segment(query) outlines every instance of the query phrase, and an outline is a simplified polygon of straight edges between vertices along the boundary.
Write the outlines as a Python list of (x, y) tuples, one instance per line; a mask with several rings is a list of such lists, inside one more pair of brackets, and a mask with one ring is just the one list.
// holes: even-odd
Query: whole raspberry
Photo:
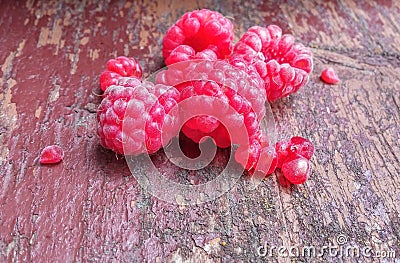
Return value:
[(107, 61), (107, 69), (102, 73), (100, 77), (100, 82), (101, 88), (104, 92), (109, 86), (117, 84), (117, 80), (121, 77), (131, 77), (139, 79), (142, 77), (142, 69), (139, 63), (133, 58), (129, 58), (121, 56), (115, 59), (111, 59)]
[[(183, 114), (182, 119), (187, 120), (182, 129), (183, 133), (197, 143), (205, 136), (211, 136), (219, 147), (227, 147), (231, 143), (239, 145), (235, 159), (250, 171), (257, 163), (262, 147), (258, 137), (260, 133), (259, 123), (265, 114), (265, 100), (263, 82), (256, 71), (242, 70), (239, 64), (231, 65), (226, 61), (192, 60), (170, 65), (167, 70), (161, 71), (156, 77), (156, 82), (176, 87), (181, 93), (181, 100), (180, 109)], [(189, 99), (190, 103), (181, 103)], [(219, 115), (220, 119), (216, 119), (215, 115)]]
[[(192, 83), (187, 85), (185, 89), (181, 93), (181, 99), (180, 108), (183, 119), (188, 119), (184, 126), (192, 130), (196, 130), (200, 133), (207, 134), (214, 132), (222, 123), (229, 125), (228, 130), (231, 136), (236, 140), (232, 143), (245, 143), (250, 138), (255, 137), (258, 129), (259, 123), (257, 115), (253, 110), (249, 102), (235, 92), (224, 86), (212, 81), (192, 81)], [(235, 104), (231, 103), (233, 96), (238, 96), (242, 104)], [(246, 128), (248, 134), (246, 136), (240, 133), (240, 127)], [(238, 130), (229, 130), (236, 126)], [(186, 135), (190, 138), (190, 134)]]
[(167, 70), (161, 71), (156, 77), (156, 83), (161, 83), (176, 87), (181, 93), (181, 100), (197, 97), (198, 101), (193, 100), (190, 104), (186, 106), (182, 103), (181, 110), (183, 113), (183, 119), (188, 118), (184, 126), (183, 132), (190, 138), (196, 141), (205, 136), (212, 136), (219, 147), (227, 147), (230, 140), (229, 133), (225, 130), (229, 127), (223, 127), (219, 128), (222, 124), (215, 118), (211, 116), (215, 113), (221, 113), (229, 106), (238, 114), (228, 114), (222, 118), (229, 124), (233, 124), (239, 127), (245, 125), (250, 137), (248, 138), (243, 134), (233, 132), (238, 141), (232, 142), (240, 145), (239, 141), (247, 141), (256, 135), (260, 121), (265, 114), (265, 100), (263, 87), (263, 83), (258, 74), (252, 75), (231, 65), (225, 61), (192, 60), (170, 65)]
[(320, 78), (326, 83), (329, 84), (336, 84), (340, 82), (340, 80), (334, 69), (331, 67), (329, 67), (325, 69), (322, 71)]
[(163, 46), (162, 50), (164, 59), (167, 65), (181, 61), (197, 58), (210, 59), (222, 59), (229, 55), (232, 51), (233, 29), (233, 25), (230, 20), (226, 18), (221, 14), (215, 11), (212, 11), (205, 9), (185, 13), (173, 26), (169, 28), (163, 40)]
[(134, 87), (128, 86), (118, 86), (114, 85), (107, 88), (105, 92), (105, 97), (99, 107), (97, 115), (98, 125), (98, 131), (103, 147), (110, 149), (117, 153), (122, 154), (136, 155), (142, 153), (154, 153), (178, 133), (179, 124), (177, 111), (175, 107), (179, 98), (179, 94), (176, 89), (159, 84), (155, 85), (149, 82), (143, 82), (142, 84)]
[[(234, 108), (247, 113), (252, 109), (256, 114), (259, 121), (265, 116), (265, 93), (263, 81), (255, 71), (248, 68), (244, 65), (240, 65), (236, 64), (232, 65), (226, 60), (208, 61), (210, 60), (193, 60), (178, 63), (168, 66), (168, 69), (160, 71), (156, 76), (156, 83), (159, 83), (177, 88), (182, 93), (188, 86), (192, 86), (196, 82), (196, 89), (193, 94), (201, 94), (210, 95), (215, 97), (219, 97), (224, 93), (229, 100), (229, 104)], [(186, 98), (191, 96), (191, 94), (185, 94)]]
[(282, 29), (275, 25), (271, 25), (266, 28), (257, 26), (251, 27), (242, 37), (234, 47), (234, 50), (230, 58), (231, 61), (241, 59), (248, 65), (253, 65), (265, 83), (266, 96), (270, 103), (278, 99), (289, 95), (297, 91), (308, 82), (309, 74), (312, 70), (313, 65), (311, 52), (303, 45), (295, 42), (293, 35), (282, 35)]

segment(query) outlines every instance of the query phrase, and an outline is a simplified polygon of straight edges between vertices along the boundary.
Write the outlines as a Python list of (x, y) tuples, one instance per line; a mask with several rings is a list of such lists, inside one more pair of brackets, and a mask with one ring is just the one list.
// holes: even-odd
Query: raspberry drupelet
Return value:
[(62, 148), (60, 146), (56, 145), (49, 145), (51, 146), (46, 146), (42, 151), (40, 157), (40, 163), (43, 164), (53, 164), (61, 162), (64, 156), (64, 152)]
[(321, 73), (321, 75), (320, 77), (325, 83), (330, 84), (336, 84), (340, 82), (340, 80), (337, 74), (333, 68), (331, 67), (327, 67), (329, 68), (325, 68)]
[(314, 145), (308, 140), (304, 138), (300, 137), (293, 137), (288, 141), (283, 141), (277, 142), (275, 147), (276, 151), (277, 161), (276, 167), (281, 169), (284, 176), (287, 180), (293, 184), (301, 184), (305, 182), (309, 176), (310, 172), (310, 164), (309, 160), (311, 159), (314, 152)]

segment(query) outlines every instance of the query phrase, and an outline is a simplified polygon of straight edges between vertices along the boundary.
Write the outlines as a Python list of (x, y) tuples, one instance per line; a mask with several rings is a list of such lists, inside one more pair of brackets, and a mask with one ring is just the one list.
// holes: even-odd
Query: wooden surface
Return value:
[[(291, 259), (277, 256), (258, 257), (257, 248), (266, 241), (269, 246), (322, 246), (335, 243), (338, 235), (346, 236), (349, 244), (360, 247), (369, 246), (376, 250), (394, 250), (397, 258), (384, 260), (365, 256), (344, 258), (325, 256), (321, 258), (292, 257), (295, 262), (399, 262), (400, 258), (400, 145), (400, 1), (349, 1), (319, 3), (295, 1), (265, 2), (261, 1), (225, 2), (143, 1), (14, 1), (0, 0), (0, 262), (69, 262), (73, 261), (132, 262), (283, 262)], [(315, 68), (309, 84), (299, 92), (272, 105), (280, 138), (301, 135), (315, 142), (316, 152), (312, 160), (313, 172), (308, 182), (303, 186), (284, 188), (278, 184), (276, 175), (269, 177), (254, 191), (249, 191), (241, 179), (234, 189), (217, 200), (196, 206), (172, 205), (159, 200), (144, 192), (131, 174), (124, 160), (101, 148), (96, 133), (95, 111), (100, 99), (92, 93), (99, 92), (98, 77), (108, 59), (121, 54), (138, 58), (147, 75), (163, 66), (160, 44), (167, 28), (185, 12), (199, 8), (214, 9), (233, 19), (237, 39), (249, 26), (276, 24), (311, 48), (315, 56)], [(65, 160), (58, 165), (42, 166), (37, 161), (42, 147), (56, 143), (65, 149)], [(319, 81), (319, 74), (328, 64), (336, 69), (342, 81), (340, 85), (328, 86)]]

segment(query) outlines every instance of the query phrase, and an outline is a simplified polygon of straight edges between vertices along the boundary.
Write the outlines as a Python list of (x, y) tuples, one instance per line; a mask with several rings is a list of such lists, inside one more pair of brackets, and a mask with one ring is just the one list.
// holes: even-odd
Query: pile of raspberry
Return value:
[(303, 45), (296, 42), (292, 35), (282, 34), (282, 29), (275, 25), (264, 27), (257, 26), (251, 27), (235, 45), (232, 21), (215, 11), (204, 9), (185, 13), (166, 33), (162, 43), (162, 53), (167, 69), (160, 71), (153, 82), (143, 80), (141, 66), (134, 58), (118, 57), (107, 62), (107, 69), (100, 75), (100, 85), (105, 94), (97, 112), (98, 132), (102, 146), (119, 154), (129, 155), (150, 154), (155, 153), (181, 132), (194, 141), (200, 144), (206, 138), (211, 137), (217, 146), (223, 148), (235, 146), (235, 160), (239, 163), (250, 173), (261, 171), (267, 175), (272, 174), (278, 167), (287, 180), (293, 184), (303, 184), (310, 174), (310, 160), (314, 151), (313, 143), (298, 136), (275, 144), (269, 141), (268, 134), (262, 127), (262, 121), (266, 111), (265, 103), (272, 102), (296, 92), (307, 83), (313, 67), (311, 51)]

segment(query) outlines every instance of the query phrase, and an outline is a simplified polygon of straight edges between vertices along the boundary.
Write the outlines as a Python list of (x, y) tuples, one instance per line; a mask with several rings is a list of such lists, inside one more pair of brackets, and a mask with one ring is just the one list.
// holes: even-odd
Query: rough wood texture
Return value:
[[(400, 251), (400, 168), (399, 163), (400, 145), (400, 1), (335, 1), (323, 3), (292, 1), (203, 2), (165, 1), (156, 2), (118, 1), (4, 1), (0, 3), (0, 217), (0, 262), (18, 262), (125, 261), (142, 262), (188, 261), (197, 262), (283, 262), (291, 259), (282, 257), (259, 257), (256, 250), (261, 244), (291, 246), (323, 246), (335, 241), (339, 234), (346, 235), (349, 244), (360, 247), (369, 246), (376, 250), (394, 250), (399, 263)], [(235, 20), (237, 38), (251, 25), (277, 24), (314, 50), (315, 70), (310, 83), (298, 93), (272, 105), (281, 139), (296, 134), (312, 139), (316, 147), (311, 178), (304, 186), (284, 188), (279, 185), (275, 175), (267, 179), (254, 191), (248, 190), (242, 179), (231, 192), (212, 202), (192, 207), (168, 204), (148, 195), (136, 182), (123, 159), (116, 159), (114, 154), (101, 148), (96, 133), (95, 111), (100, 99), (92, 93), (98, 91), (98, 77), (108, 59), (117, 55), (128, 55), (139, 59), (147, 75), (162, 66), (160, 47), (161, 40), (169, 25), (185, 12), (199, 8), (215, 9)], [(37, 163), (41, 148), (55, 143), (67, 150), (64, 162), (53, 166), (42, 166)], [(325, 256), (321, 258), (292, 257), (295, 261), (312, 262), (375, 262), (381, 259), (366, 256), (343, 258)], [(319, 72), (328, 65), (334, 66), (343, 82), (335, 86), (324, 85), (319, 79)]]

